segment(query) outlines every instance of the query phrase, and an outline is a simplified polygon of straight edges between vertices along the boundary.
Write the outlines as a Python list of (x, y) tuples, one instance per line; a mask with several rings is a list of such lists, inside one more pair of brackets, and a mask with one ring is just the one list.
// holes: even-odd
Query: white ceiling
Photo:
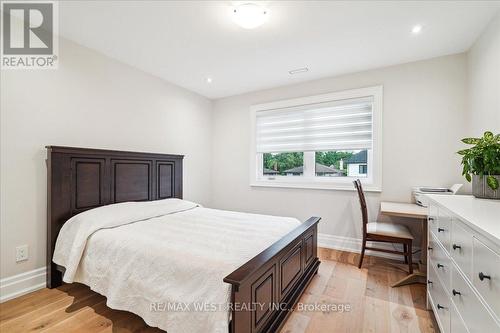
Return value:
[[(270, 17), (264, 25), (254, 30), (242, 29), (231, 21), (229, 11), (232, 1), (68, 1), (60, 3), (59, 11), (61, 35), (168, 81), (211, 98), (217, 98), (320, 78), (467, 51), (500, 7), (500, 2), (462, 1), (448, 2), (426, 1), (349, 2), (319, 1), (263, 1), (270, 10)], [(414, 36), (409, 32), (414, 24), (421, 24), (425, 27), (420, 35)], [(308, 66), (309, 72), (291, 76), (287, 71)], [(214, 81), (208, 85), (206, 77), (211, 77)]]

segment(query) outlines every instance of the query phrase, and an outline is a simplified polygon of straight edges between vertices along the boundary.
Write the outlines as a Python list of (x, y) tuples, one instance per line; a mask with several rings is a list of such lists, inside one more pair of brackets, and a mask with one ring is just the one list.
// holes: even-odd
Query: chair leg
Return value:
[(361, 252), (359, 261), (358, 268), (361, 268), (364, 256), (366, 245), (366, 239), (363, 239)]
[(409, 274), (412, 274), (413, 272), (412, 254), (412, 243), (410, 240), (409, 244), (406, 245), (408, 250), (408, 258)]
[(404, 259), (404, 263), (407, 264), (408, 264), (408, 255), (407, 257), (408, 250), (408, 246), (405, 244), (403, 244)]

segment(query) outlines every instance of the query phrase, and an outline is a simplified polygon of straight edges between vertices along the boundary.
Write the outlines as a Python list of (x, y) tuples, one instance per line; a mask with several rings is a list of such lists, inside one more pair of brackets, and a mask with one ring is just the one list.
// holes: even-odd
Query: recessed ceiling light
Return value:
[(208, 77), (206, 78), (206, 82), (210, 84), (211, 82), (212, 84), (212, 78)]
[(421, 33), (421, 32), (423, 28), (423, 26), (419, 24), (413, 26), (411, 32), (416, 35), (420, 33)]
[(303, 73), (308, 71), (308, 68), (307, 67), (303, 67), (305, 68), (301, 68), (288, 71), (290, 72), (288, 73), (293, 75), (294, 74)]
[(253, 29), (263, 24), (267, 18), (269, 14), (268, 10), (255, 3), (244, 3), (233, 8), (232, 13), (232, 17), (234, 22), (243, 28), (248, 29)]

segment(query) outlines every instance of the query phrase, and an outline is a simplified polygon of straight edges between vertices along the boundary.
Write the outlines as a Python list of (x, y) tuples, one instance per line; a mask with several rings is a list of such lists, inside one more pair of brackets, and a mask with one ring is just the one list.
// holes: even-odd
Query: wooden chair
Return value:
[[(396, 224), (377, 222), (368, 222), (368, 218), (366, 202), (364, 194), (360, 180), (358, 179), (353, 181), (358, 193), (361, 208), (363, 223), (363, 236), (361, 253), (358, 267), (361, 268), (365, 251), (366, 249), (376, 251), (403, 255), (405, 261), (408, 265), (409, 273), (413, 274), (412, 255), (412, 245), (413, 237), (410, 232), (409, 229), (402, 225)], [(391, 250), (375, 248), (366, 246), (366, 241), (404, 244), (403, 245), (403, 252)]]

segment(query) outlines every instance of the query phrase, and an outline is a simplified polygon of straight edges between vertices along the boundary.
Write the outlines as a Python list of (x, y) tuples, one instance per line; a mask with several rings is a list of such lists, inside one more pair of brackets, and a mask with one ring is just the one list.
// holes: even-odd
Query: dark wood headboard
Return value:
[(71, 217), (86, 210), (109, 204), (130, 201), (149, 201), (170, 198), (182, 198), (183, 180), (182, 168), (183, 156), (179, 155), (119, 151), (68, 147), (52, 146), (47, 146), (47, 187), (48, 191), (47, 218), (47, 287), (53, 288), (62, 284), (62, 275), (57, 266), (52, 261), (53, 254), (57, 237), (62, 225)]

